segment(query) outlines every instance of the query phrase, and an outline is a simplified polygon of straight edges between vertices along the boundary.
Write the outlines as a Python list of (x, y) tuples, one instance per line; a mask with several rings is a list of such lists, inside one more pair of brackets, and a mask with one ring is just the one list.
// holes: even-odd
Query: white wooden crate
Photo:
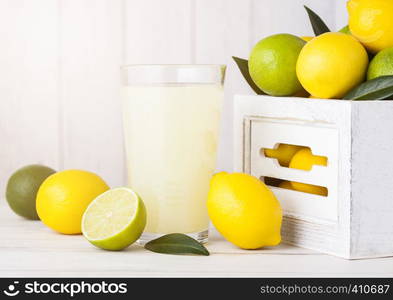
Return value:
[[(393, 256), (393, 101), (354, 101), (299, 98), (286, 98), (263, 96), (239, 96), (234, 98), (234, 122), (235, 170), (252, 174), (257, 177), (270, 177), (301, 182), (325, 187), (329, 190), (326, 197), (275, 187), (271, 188), (283, 206), (284, 213), (282, 235), (284, 241), (300, 246), (351, 259), (387, 256)], [(326, 156), (328, 160), (327, 166), (314, 166), (311, 171), (307, 171), (283, 167), (274, 159), (263, 156), (262, 148), (274, 148), (278, 143), (283, 143), (310, 147), (314, 155)]]

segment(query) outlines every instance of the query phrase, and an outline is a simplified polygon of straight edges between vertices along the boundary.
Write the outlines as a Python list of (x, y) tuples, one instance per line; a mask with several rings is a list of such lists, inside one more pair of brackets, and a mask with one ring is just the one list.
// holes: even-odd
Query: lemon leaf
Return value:
[(194, 239), (184, 234), (176, 233), (171, 233), (173, 234), (168, 234), (154, 240), (147, 242), (144, 247), (148, 250), (154, 252), (166, 254), (171, 254), (180, 255), (189, 254), (209, 256), (209, 252), (204, 246)]
[(324, 22), (316, 13), (306, 6), (304, 4), (304, 7), (306, 10), (310, 20), (315, 36), (317, 36), (327, 32), (330, 32), (330, 30), (326, 24)]
[(260, 95), (264, 95), (265, 93), (260, 89), (258, 87), (254, 82), (251, 77), (249, 73), (248, 62), (248, 60), (233, 56), (232, 57), (240, 70), (241, 73), (246, 81), (256, 94)]
[(393, 76), (382, 76), (365, 82), (359, 85), (353, 89), (343, 97), (343, 99), (352, 100), (382, 100), (387, 99), (393, 95)]

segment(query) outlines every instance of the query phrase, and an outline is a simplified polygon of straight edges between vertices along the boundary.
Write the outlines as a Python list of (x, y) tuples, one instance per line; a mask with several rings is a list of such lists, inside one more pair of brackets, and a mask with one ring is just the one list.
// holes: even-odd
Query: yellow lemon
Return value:
[(65, 234), (81, 234), (81, 223), (82, 217), (88, 205), (99, 195), (109, 189), (108, 185), (97, 175), (90, 172), (79, 170), (66, 170), (54, 174), (48, 177), (42, 184), (39, 189), (37, 194), (36, 205), (37, 212), (39, 217), (43, 223), (55, 231)]
[(301, 36), (300, 38), (307, 42), (311, 41), (314, 37), (310, 36)]
[(280, 243), (281, 239), (280, 231), (282, 219), (282, 210), (280, 204), (270, 189), (262, 182), (258, 179), (250, 175), (241, 173), (235, 173), (231, 174), (223, 172), (213, 176), (211, 183), (207, 204), (209, 215), (213, 224), (222, 235), (230, 242), (241, 248), (248, 249), (254, 249), (266, 246), (274, 246)]
[(305, 148), (300, 150), (293, 156), (293, 157), (290, 163), (289, 167), (292, 168), (310, 171), (312, 169), (313, 165), (316, 165), (327, 166), (327, 158), (323, 156), (321, 156), (313, 155), (310, 149), (309, 148)]
[(283, 181), (277, 186), (284, 189), (288, 189), (292, 190), (294, 189), (291, 183), (292, 182), (287, 181)]
[(327, 196), (328, 194), (327, 189), (324, 187), (308, 184), (296, 182), (291, 182), (292, 189), (306, 193), (314, 194), (316, 195)]
[[(327, 157), (313, 155), (309, 148), (304, 148), (306, 149), (299, 150), (293, 157), (290, 163), (290, 168), (292, 168), (310, 171), (314, 165), (327, 166)], [(308, 184), (297, 182), (291, 181), (292, 187), (296, 190), (308, 193), (320, 195), (327, 196), (327, 189), (323, 187)]]
[(288, 167), (290, 162), (292, 158), (298, 150), (305, 148), (301, 146), (292, 145), (288, 144), (279, 144), (278, 148), (276, 149), (264, 149), (264, 155), (267, 157), (272, 158), (276, 158), (281, 166), (283, 166)]
[(299, 55), (296, 68), (298, 78), (304, 88), (313, 96), (319, 98), (334, 98), (339, 99), (365, 79), (368, 63), (368, 55), (364, 48), (353, 36), (346, 34), (334, 32), (328, 32), (314, 38), (303, 47)]
[(382, 50), (393, 46), (393, 0), (351, 0), (347, 2), (347, 7), (349, 15), (349, 28), (351, 33), (372, 53), (376, 53)]

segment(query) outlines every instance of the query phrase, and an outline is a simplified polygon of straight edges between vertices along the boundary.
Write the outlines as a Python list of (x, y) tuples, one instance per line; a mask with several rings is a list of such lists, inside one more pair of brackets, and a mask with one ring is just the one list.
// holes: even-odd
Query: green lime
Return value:
[(372, 59), (369, 65), (368, 71), (367, 74), (367, 79), (369, 80), (382, 76), (393, 75), (393, 46), (392, 48), (388, 48), (381, 51)]
[(107, 250), (121, 250), (129, 246), (137, 240), (142, 234), (146, 224), (146, 211), (145, 206), (142, 200), (135, 192), (128, 188), (121, 187), (109, 190), (100, 195), (91, 202), (84, 213), (82, 220), (82, 233), (89, 242), (98, 247)]
[(350, 34), (351, 36), (351, 33), (348, 25), (345, 26), (338, 31), (345, 34)]
[(48, 177), (56, 172), (56, 171), (48, 167), (41, 165), (29, 165), (19, 169), (11, 175), (8, 181), (6, 189), (6, 199), (11, 209), (17, 214), (28, 219), (37, 220), (39, 219), (36, 210), (36, 198), (37, 192), (43, 181)]
[(296, 75), (296, 63), (300, 52), (306, 42), (299, 37), (289, 34), (276, 34), (263, 39), (256, 44), (252, 50), (248, 63), (250, 75), (257, 86), (267, 94), (275, 96), (291, 96), (303, 90), (303, 89)]

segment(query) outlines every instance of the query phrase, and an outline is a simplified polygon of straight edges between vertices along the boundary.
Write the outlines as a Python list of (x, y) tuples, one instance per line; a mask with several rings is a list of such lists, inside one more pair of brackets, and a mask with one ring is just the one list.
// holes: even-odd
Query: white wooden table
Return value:
[(387, 258), (350, 261), (283, 244), (278, 247), (260, 250), (248, 251), (239, 249), (227, 242), (216, 232), (212, 232), (210, 241), (207, 247), (211, 253), (210, 257), (198, 256), (175, 256), (152, 253), (136, 245), (131, 246), (127, 250), (120, 252), (112, 252), (100, 250), (92, 246), (81, 236), (68, 236), (58, 234), (45, 227), (40, 221), (27, 221), (13, 214), (2, 198), (0, 204), (0, 277), (309, 277), (393, 277), (393, 258)]

